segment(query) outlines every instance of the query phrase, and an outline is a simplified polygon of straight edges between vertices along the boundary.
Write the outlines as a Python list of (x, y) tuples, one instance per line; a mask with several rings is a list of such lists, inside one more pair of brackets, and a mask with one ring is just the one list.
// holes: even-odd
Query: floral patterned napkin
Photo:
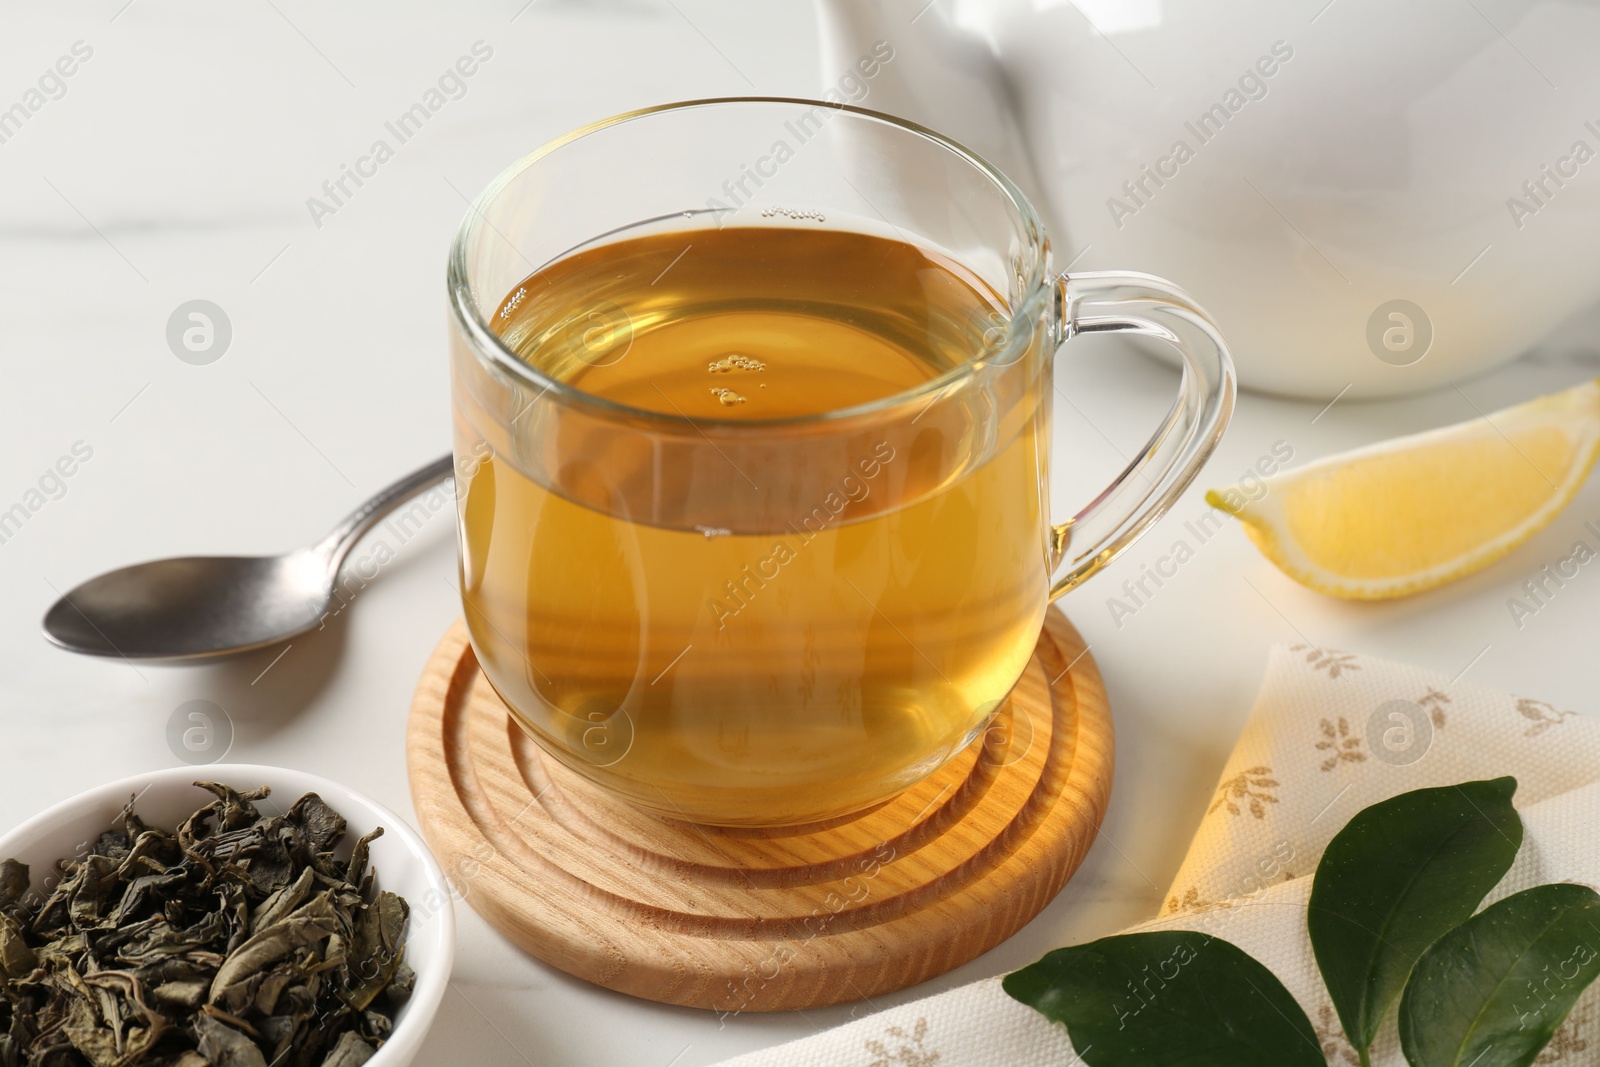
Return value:
[[(1356, 1064), (1317, 971), (1303, 920), (1313, 872), (1328, 841), (1359, 809), (1411, 789), (1511, 774), (1520, 782), (1515, 801), (1526, 827), (1523, 849), (1490, 901), (1538, 884), (1563, 880), (1600, 885), (1600, 719), (1474, 685), (1455, 683), (1421, 668), (1297, 645), (1273, 650), (1259, 697), (1158, 916), (1132, 929), (1194, 929), (1231, 940), (1275, 972), (1308, 1013), (1331, 1065)], [(722, 1067), (1057, 1067), (1081, 1063), (1063, 1028), (1007, 997), (996, 977), (913, 1002), (781, 1047), (727, 1061)], [(1600, 989), (1590, 988), (1537, 1063), (1578, 1065), (1600, 1062)], [(1375, 1066), (1404, 1067), (1390, 1022), (1373, 1052)]]

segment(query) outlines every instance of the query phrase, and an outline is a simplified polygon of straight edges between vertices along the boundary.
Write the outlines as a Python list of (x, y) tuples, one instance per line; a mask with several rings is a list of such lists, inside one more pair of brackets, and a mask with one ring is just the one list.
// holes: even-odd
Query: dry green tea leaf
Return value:
[(260, 1048), (251, 1037), (210, 1015), (202, 1014), (196, 1018), (195, 1028), (199, 1037), (198, 1052), (215, 1067), (267, 1067), (267, 1062)]
[(357, 1034), (353, 1032), (346, 1032), (341, 1038), (339, 1043), (323, 1062), (322, 1067), (359, 1067), (372, 1057), (375, 1050)]

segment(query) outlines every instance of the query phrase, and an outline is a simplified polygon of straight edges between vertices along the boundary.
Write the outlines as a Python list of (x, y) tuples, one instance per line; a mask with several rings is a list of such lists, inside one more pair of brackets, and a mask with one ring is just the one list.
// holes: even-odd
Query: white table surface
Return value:
[[(524, 150), (583, 122), (663, 100), (746, 93), (815, 95), (823, 84), (809, 5), (633, 0), (323, 6), (278, 0), (226, 5), (108, 0), (84, 5), (10, 4), (0, 16), (0, 108), (81, 39), (94, 54), (0, 151), (0, 510), (10, 507), (80, 440), (93, 455), (0, 549), (0, 828), (105, 779), (177, 763), (165, 731), (175, 707), (194, 698), (221, 705), (236, 731), (229, 759), (291, 765), (344, 781), (411, 817), (403, 753), (403, 720), (420, 666), (456, 611), (451, 513), (434, 516), (328, 630), (234, 661), (183, 669), (78, 658), (45, 646), (37, 622), (58, 591), (111, 566), (167, 554), (274, 552), (315, 537), (368, 493), (448, 447), (443, 255), (469, 196)], [(1065, 605), (1092, 645), (1115, 705), (1119, 749), (1115, 793), (1102, 838), (1065, 891), (1019, 935), (965, 967), (878, 1006), (1017, 967), (1056, 946), (1108, 933), (1155, 911), (1250, 704), (1269, 645), (1300, 640), (1405, 660), (1593, 713), (1600, 579), (1586, 570), (1519, 630), (1506, 604), (1527, 576), (1564, 555), (1600, 509), (1600, 484), (1590, 484), (1555, 524), (1505, 561), (1442, 591), (1383, 605), (1337, 603), (1299, 587), (1265, 563), (1233, 524), (1205, 544), (1139, 613), (1115, 626), (1105, 601), (1206, 510), (1197, 486), (1163, 527)], [(871, 1010), (869, 1005), (732, 1019), (637, 1001), (580, 983), (519, 953), (463, 906), (455, 976), (420, 1064), (693, 1066), (800, 1036)], [(1591, 319), (1496, 373), (1432, 395), (1385, 403), (1317, 405), (1246, 395), (1203, 484), (1229, 483), (1281, 439), (1300, 462), (1383, 437), (1452, 422), (1595, 375), (1600, 356)], [(1064, 356), (1054, 489), (1060, 503), (1081, 500), (1141, 443), (1176, 383), (1169, 368), (1091, 340)], [(479, 39), (495, 50), (467, 87), (344, 206), (316, 227), (304, 202)], [(210, 366), (181, 363), (165, 344), (167, 316), (195, 297), (219, 303), (234, 326), (230, 349)]]

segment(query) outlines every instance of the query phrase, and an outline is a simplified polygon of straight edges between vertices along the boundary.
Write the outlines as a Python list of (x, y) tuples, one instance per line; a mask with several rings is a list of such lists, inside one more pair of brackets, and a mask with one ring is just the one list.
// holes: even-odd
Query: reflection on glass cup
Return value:
[[(675, 104), (606, 120), (540, 148), (501, 175), (473, 206), (454, 243), (449, 265), (455, 446), (458, 462), (462, 596), (474, 648), (486, 676), (542, 750), (613, 794), (666, 816), (717, 825), (793, 825), (857, 812), (914, 784), (974, 742), (1027, 665), (1050, 601), (1103, 567), (1168, 508), (1215, 446), (1231, 411), (1234, 383), (1227, 354), (1207, 316), (1169, 283), (1135, 273), (1055, 274), (1036, 213), (1006, 177), (939, 135), (881, 114), (809, 101), (751, 99)], [(1077, 333), (1117, 331), (1162, 339), (1180, 351), (1186, 367), (1179, 399), (1132, 466), (1067, 523), (1051, 525), (1047, 474), (1054, 351)]]

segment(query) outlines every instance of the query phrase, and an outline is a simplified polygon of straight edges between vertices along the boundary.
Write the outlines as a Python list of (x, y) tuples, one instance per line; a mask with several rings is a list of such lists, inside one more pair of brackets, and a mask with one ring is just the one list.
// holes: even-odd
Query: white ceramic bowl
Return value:
[(215, 797), (191, 784), (198, 779), (222, 783), (242, 791), (266, 785), (284, 810), (304, 793), (315, 792), (347, 821), (348, 831), (340, 850), (347, 855), (357, 838), (381, 824), (385, 833), (371, 844), (371, 863), (381, 887), (403, 896), (411, 907), (404, 958), (416, 973), (415, 991), (397, 1016), (392, 1036), (368, 1062), (368, 1067), (404, 1067), (414, 1060), (445, 990), (453, 962), (455, 932), (449, 885), (419, 834), (388, 809), (369, 798), (335, 782), (296, 770), (258, 765), (222, 764), (164, 769), (102, 785), (54, 805), (0, 837), (0, 860), (14, 858), (28, 864), (34, 890), (40, 890), (59, 859), (83, 853), (101, 831), (107, 830), (130, 796), (138, 795), (135, 811), (147, 824), (169, 829)]

